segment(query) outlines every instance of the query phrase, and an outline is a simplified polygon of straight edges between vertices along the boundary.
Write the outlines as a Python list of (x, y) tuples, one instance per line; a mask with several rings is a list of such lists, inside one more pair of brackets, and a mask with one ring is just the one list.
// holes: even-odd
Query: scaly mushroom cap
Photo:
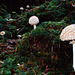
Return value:
[(38, 17), (34, 16), (31, 16), (29, 19), (29, 24), (33, 25), (37, 25), (39, 22), (39, 21)]
[(75, 24), (72, 24), (68, 26), (63, 29), (60, 35), (60, 39), (63, 41), (68, 40), (75, 40)]

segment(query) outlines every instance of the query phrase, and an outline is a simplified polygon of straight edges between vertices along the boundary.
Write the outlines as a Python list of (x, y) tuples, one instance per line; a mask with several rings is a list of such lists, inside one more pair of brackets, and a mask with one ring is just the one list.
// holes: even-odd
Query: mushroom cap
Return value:
[(0, 34), (1, 35), (5, 35), (5, 31), (1, 31)]
[(39, 21), (38, 17), (34, 16), (31, 16), (29, 19), (29, 24), (33, 25), (37, 25), (39, 22)]
[(72, 24), (68, 26), (63, 29), (60, 35), (60, 39), (63, 41), (68, 40), (75, 40), (75, 24)]
[(74, 8), (75, 6), (74, 4), (73, 4), (72, 5)]
[(22, 7), (20, 7), (20, 10), (24, 10), (24, 8)]
[(30, 8), (30, 6), (28, 5), (25, 7)]
[(21, 35), (17, 35), (17, 37), (23, 37)]

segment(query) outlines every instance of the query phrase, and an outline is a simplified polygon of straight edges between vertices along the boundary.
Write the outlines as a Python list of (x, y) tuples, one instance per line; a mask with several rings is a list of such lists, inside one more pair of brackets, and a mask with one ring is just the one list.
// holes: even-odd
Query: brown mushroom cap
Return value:
[(68, 40), (75, 40), (75, 24), (72, 24), (68, 26), (63, 29), (60, 35), (60, 39), (63, 41)]

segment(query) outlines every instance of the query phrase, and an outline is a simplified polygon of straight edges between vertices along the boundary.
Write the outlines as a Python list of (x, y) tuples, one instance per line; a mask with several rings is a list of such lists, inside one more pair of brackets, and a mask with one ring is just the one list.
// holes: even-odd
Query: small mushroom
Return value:
[(29, 9), (31, 7), (28, 5), (25, 7)]
[(16, 65), (21, 66), (19, 63)]
[(36, 29), (36, 25), (40, 22), (39, 21), (38, 17), (34, 16), (31, 16), (29, 19), (29, 24), (33, 25), (34, 27), (34, 29)]
[(23, 35), (18, 35), (16, 36), (20, 39), (22, 36)]
[(5, 31), (1, 31), (0, 33), (2, 36), (5, 35)]
[(75, 4), (72, 4), (73, 7), (75, 7)]
[(11, 18), (6, 21), (14, 21), (16, 20)]
[(5, 31), (1, 31), (0, 34), (2, 37), (4, 41), (4, 39)]
[(24, 10), (24, 8), (22, 7), (20, 7), (20, 10)]
[[(75, 24), (72, 24), (66, 27), (62, 31), (60, 35), (60, 38), (62, 41), (70, 40), (71, 41), (70, 44), (73, 44), (73, 67), (75, 72)], [(72, 40), (72, 41), (71, 40)]]
[(21, 13), (23, 12), (24, 8), (22, 7), (20, 7)]

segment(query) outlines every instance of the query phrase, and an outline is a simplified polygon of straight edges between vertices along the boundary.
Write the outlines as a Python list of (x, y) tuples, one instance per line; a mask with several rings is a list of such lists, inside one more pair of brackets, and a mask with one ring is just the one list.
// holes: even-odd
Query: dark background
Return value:
[[(10, 14), (12, 11), (16, 11), (18, 14), (20, 11), (20, 7), (24, 7), (25, 9), (26, 5), (31, 5), (29, 6), (34, 5), (39, 5), (45, 2), (45, 0), (0, 0), (0, 5), (2, 5), (2, 4), (7, 6), (7, 10)], [(46, 0), (46, 1), (47, 1), (48, 0)]]

